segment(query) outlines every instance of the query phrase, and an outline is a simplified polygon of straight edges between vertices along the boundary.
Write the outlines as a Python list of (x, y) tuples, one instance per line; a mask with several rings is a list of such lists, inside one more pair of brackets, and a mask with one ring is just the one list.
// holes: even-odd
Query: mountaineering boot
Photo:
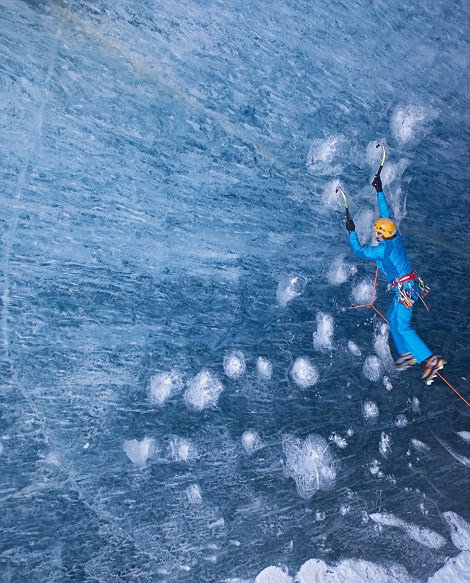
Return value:
[(416, 364), (418, 363), (412, 354), (408, 352), (399, 356), (399, 357), (395, 362), (395, 366), (397, 371), (403, 371)]
[(441, 356), (437, 355), (431, 355), (424, 363), (424, 370), (421, 379), (425, 384), (430, 385), (433, 381), (437, 374), (439, 370), (441, 370), (446, 362)]

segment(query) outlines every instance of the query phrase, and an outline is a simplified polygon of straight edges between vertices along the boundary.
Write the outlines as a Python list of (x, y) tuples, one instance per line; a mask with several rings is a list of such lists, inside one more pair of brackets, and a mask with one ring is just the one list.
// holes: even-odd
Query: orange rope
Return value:
[[(384, 321), (388, 323), (388, 319), (373, 305), (375, 300), (376, 288), (377, 279), (378, 275), (378, 268), (376, 268), (373, 290), (372, 295), (371, 302), (360, 306), (350, 305), (350, 309), (353, 309), (365, 307), (371, 307)], [(470, 407), (470, 403), (444, 378), (438, 371), (437, 375)]]

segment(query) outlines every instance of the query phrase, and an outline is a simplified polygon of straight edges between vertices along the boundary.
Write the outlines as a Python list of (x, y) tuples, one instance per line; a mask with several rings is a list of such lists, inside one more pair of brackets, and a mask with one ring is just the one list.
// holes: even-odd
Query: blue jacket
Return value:
[[(361, 246), (357, 235), (355, 231), (350, 233), (350, 243), (356, 257), (366, 259), (371, 259), (375, 260), (378, 268), (381, 273), (385, 275), (387, 282), (391, 282), (396, 278), (411, 273), (412, 267), (405, 248), (403, 239), (397, 229), (396, 235), (391, 239), (384, 240), (376, 246)], [(391, 218), (390, 210), (383, 192), (377, 193), (380, 218)]]

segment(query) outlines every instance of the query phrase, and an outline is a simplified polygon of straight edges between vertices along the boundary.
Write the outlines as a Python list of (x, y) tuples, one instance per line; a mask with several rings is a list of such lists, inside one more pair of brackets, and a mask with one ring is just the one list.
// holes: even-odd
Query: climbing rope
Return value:
[[(387, 319), (374, 305), (375, 298), (376, 294), (376, 289), (378, 274), (378, 267), (376, 270), (373, 287), (372, 296), (370, 303), (365, 304), (357, 306), (355, 305), (350, 305), (350, 309), (354, 309), (366, 307), (371, 308), (386, 322), (388, 323)], [(470, 407), (470, 403), (442, 376), (438, 371), (437, 375), (466, 403), (466, 405)]]

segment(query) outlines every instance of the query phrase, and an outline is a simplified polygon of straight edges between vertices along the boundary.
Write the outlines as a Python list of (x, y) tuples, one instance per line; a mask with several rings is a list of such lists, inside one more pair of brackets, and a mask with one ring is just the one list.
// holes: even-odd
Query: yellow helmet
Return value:
[(374, 230), (382, 235), (386, 239), (393, 237), (396, 233), (396, 225), (394, 221), (390, 219), (386, 218), (381, 218), (374, 223)]

